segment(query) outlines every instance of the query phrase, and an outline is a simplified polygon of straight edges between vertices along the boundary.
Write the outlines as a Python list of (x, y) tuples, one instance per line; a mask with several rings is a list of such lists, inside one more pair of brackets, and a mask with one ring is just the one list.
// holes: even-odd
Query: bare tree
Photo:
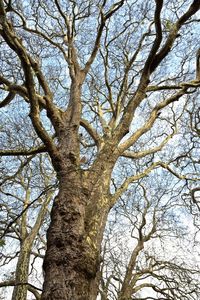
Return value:
[[(100, 275), (100, 254), (103, 235), (109, 211), (133, 182), (145, 177), (156, 168), (164, 168), (180, 179), (188, 181), (198, 181), (197, 175), (176, 171), (174, 160), (176, 149), (166, 152), (166, 144), (175, 137), (180, 130), (180, 120), (185, 112), (185, 103), (190, 94), (195, 93), (200, 85), (199, 76), (199, 55), (196, 55), (199, 43), (199, 37), (197, 33), (198, 19), (196, 14), (200, 7), (200, 1), (156, 1), (123, 0), (114, 2), (110, 1), (31, 1), (27, 2), (0, 0), (1, 68), (0, 80), (2, 96), (1, 106), (5, 115), (17, 114), (20, 107), (25, 117), (29, 117), (37, 137), (10, 149), (3, 147), (0, 153), (4, 156), (29, 156), (44, 152), (48, 153), (59, 182), (59, 191), (54, 200), (49, 228), (47, 234), (47, 249), (43, 265), (45, 276), (41, 300), (92, 299), (97, 297)], [(126, 176), (118, 176), (118, 165), (123, 162)], [(191, 66), (197, 66), (196, 71)]]
[[(1, 184), (1, 192), (2, 198), (0, 202), (1, 211), (0, 212), (1, 217), (0, 224), (0, 234), (3, 248), (0, 253), (1, 261), (1, 267), (3, 266), (12, 264), (12, 275), (6, 274), (5, 280), (0, 282), (0, 287), (14, 286), (12, 295), (12, 299), (16, 299), (27, 300), (27, 290), (33, 293), (36, 299), (40, 299), (40, 293), (29, 280), (29, 276), (32, 268), (37, 257), (43, 258), (43, 254), (46, 247), (46, 242), (41, 247), (41, 240), (40, 236), (42, 228), (41, 228), (47, 214), (50, 202), (55, 192), (55, 187), (52, 183), (52, 174), (48, 172), (47, 167), (44, 171), (45, 163), (40, 156), (39, 159), (32, 159), (26, 166), (21, 162), (19, 169), (13, 175), (7, 174)], [(40, 170), (40, 175), (37, 174), (37, 166)], [(31, 198), (35, 196), (35, 200)], [(15, 268), (13, 273), (14, 266)]]
[[(177, 182), (171, 180), (171, 176), (159, 172), (154, 174), (154, 178), (157, 178), (157, 182), (151, 183), (152, 176), (148, 177), (142, 184), (139, 182), (134, 184), (131, 189), (131, 193), (125, 193), (111, 213), (105, 235), (103, 245), (101, 270), (100, 299), (104, 300), (109, 299), (182, 299), (198, 299), (200, 291), (198, 287), (198, 281), (200, 269), (197, 263), (197, 259), (191, 259), (188, 255), (194, 247), (194, 231), (186, 226), (185, 221), (191, 219), (191, 215), (186, 212), (187, 211), (180, 197), (180, 188), (177, 187)], [(180, 215), (185, 217), (185, 219), (180, 219)]]

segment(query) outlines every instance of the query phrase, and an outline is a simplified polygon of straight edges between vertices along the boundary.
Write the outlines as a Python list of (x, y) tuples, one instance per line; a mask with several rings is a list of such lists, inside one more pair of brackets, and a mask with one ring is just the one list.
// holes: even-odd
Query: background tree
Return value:
[[(32, 160), (25, 164), (21, 160), (18, 170), (12, 175), (4, 174), (4, 179), (1, 183), (1, 192), (2, 198), (0, 203), (1, 211), (1, 218), (0, 225), (1, 239), (3, 242), (0, 256), (2, 269), (0, 287), (14, 286), (12, 295), (12, 299), (27, 299), (27, 292), (28, 290), (35, 295), (35, 299), (40, 299), (40, 293), (30, 282), (29, 275), (33, 276), (33, 268), (37, 269), (38, 258), (43, 258), (46, 243), (44, 237), (42, 238), (44, 231), (41, 227), (45, 227), (45, 218), (47, 214), (50, 202), (54, 194), (55, 187), (52, 182), (51, 174), (46, 167), (44, 173), (45, 162), (39, 157), (35, 159), (32, 155)], [(9, 275), (9, 273), (7, 265), (12, 267)], [(3, 279), (3, 268), (5, 271)], [(40, 173), (38, 177), (38, 168)]]
[[(123, 195), (117, 205), (112, 209), (106, 230), (103, 245), (101, 270), (100, 299), (198, 299), (199, 297), (198, 279), (200, 270), (198, 264), (199, 246), (199, 242), (195, 241), (195, 228), (191, 226), (192, 218), (179, 195), (184, 186), (177, 186), (178, 180), (173, 180), (170, 174), (166, 174), (162, 172), (155, 171), (153, 175), (140, 182), (135, 182), (129, 191)], [(197, 253), (191, 257), (191, 252)], [(189, 227), (186, 225), (190, 223)]]
[[(44, 152), (48, 153), (59, 182), (59, 191), (54, 200), (49, 228), (47, 234), (47, 249), (43, 265), (45, 274), (42, 299), (96, 299), (100, 277), (100, 256), (102, 239), (109, 211), (133, 182), (143, 178), (158, 168), (163, 168), (187, 183), (198, 181), (196, 173), (185, 167), (181, 172), (176, 171), (177, 157), (183, 149), (177, 146), (182, 134), (181, 121), (189, 115), (186, 109), (188, 99), (200, 87), (198, 50), (199, 38), (197, 33), (198, 21), (195, 15), (200, 7), (200, 0), (179, 2), (173, 0), (169, 1), (104, 1), (33, 1), (25, 2), (0, 0), (0, 27), (2, 60), (0, 81), (2, 94), (1, 106), (5, 115), (17, 114), (20, 107), (24, 118), (29, 117), (28, 123), (35, 131), (34, 136), (16, 147), (8, 149), (2, 144), (1, 156), (29, 156)], [(175, 149), (170, 142), (170, 153), (166, 144), (171, 140), (177, 143)], [(23, 122), (18, 130), (27, 136)], [(121, 163), (124, 171), (119, 174)]]

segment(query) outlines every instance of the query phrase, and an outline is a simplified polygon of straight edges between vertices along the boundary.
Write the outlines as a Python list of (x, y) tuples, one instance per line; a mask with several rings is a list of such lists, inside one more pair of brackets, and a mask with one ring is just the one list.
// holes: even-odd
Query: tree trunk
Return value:
[(51, 223), (47, 235), (47, 250), (44, 263), (45, 280), (43, 290), (42, 300), (54, 300), (79, 299), (83, 300), (96, 299), (88, 296), (93, 293), (93, 283), (94, 283), (98, 267), (98, 255), (96, 254), (92, 257), (89, 255), (88, 246), (85, 240), (84, 231), (85, 223), (84, 225), (85, 216), (86, 196), (81, 185), (81, 177), (79, 171), (75, 172), (68, 170), (60, 179), (59, 193), (55, 199), (51, 214)]
[[(22, 216), (21, 221), (21, 234), (20, 238), (21, 238), (20, 250), (17, 264), (16, 269), (15, 280), (15, 284), (12, 295), (12, 300), (27, 300), (27, 294), (28, 288), (37, 298), (39, 295), (39, 293), (28, 285), (29, 269), (29, 265), (33, 243), (38, 232), (45, 217), (48, 207), (48, 205), (51, 199), (52, 192), (50, 191), (47, 195), (46, 201), (42, 205), (36, 219), (34, 224), (29, 234), (27, 230), (27, 215), (26, 211)], [(29, 202), (30, 198), (30, 192), (28, 189), (26, 192), (26, 198), (24, 204), (24, 208), (26, 208)]]
[(101, 171), (101, 176), (92, 172), (92, 180), (87, 180), (80, 169), (75, 171), (71, 168), (67, 172), (63, 172), (60, 178), (59, 193), (55, 199), (51, 214), (51, 221), (47, 236), (47, 250), (43, 265), (45, 276), (42, 296), (40, 300), (94, 300), (97, 298), (100, 275), (99, 271), (100, 267), (100, 251), (103, 234), (109, 210), (109, 203), (107, 195), (111, 170), (108, 167)]
[(137, 276), (133, 276), (135, 275), (133, 274), (137, 259), (140, 252), (144, 247), (144, 241), (141, 240), (141, 242), (139, 239), (138, 243), (132, 253), (130, 259), (122, 285), (121, 290), (119, 293), (118, 298), (118, 300), (131, 300), (133, 295), (133, 288), (135, 285), (137, 281)]
[[(78, 130), (79, 127), (81, 106), (77, 106), (80, 111), (73, 112), (73, 118), (68, 116), (63, 124), (57, 132), (59, 142), (57, 158), (52, 157), (52, 161), (57, 172), (59, 183), (59, 192), (54, 202), (51, 214), (51, 220), (47, 235), (47, 249), (43, 266), (45, 276), (41, 300), (95, 300), (97, 296), (99, 283), (100, 255), (100, 248), (108, 212), (109, 212), (109, 206), (106, 198), (110, 183), (110, 174), (115, 161), (108, 163), (112, 149), (107, 146), (101, 152), (101, 156), (88, 171), (83, 171), (80, 167), (80, 146)], [(71, 94), (72, 104), (76, 102), (80, 104), (80, 87), (74, 83)], [(110, 152), (108, 153), (108, 147)]]
[(20, 253), (18, 260), (16, 269), (15, 286), (13, 290), (12, 296), (12, 300), (26, 300), (27, 298), (28, 284), (29, 267), (30, 255), (30, 250), (32, 246), (32, 242), (31, 245), (29, 242), (25, 241), (24, 241), (21, 246)]

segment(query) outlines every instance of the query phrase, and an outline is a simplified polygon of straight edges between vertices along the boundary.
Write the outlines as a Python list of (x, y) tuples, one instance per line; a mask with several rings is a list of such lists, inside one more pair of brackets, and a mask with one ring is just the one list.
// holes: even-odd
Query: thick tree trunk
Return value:
[(32, 244), (28, 243), (29, 242), (24, 241), (21, 246), (20, 253), (17, 264), (16, 271), (15, 284), (16, 284), (13, 290), (12, 296), (12, 300), (26, 300), (27, 298), (28, 284), (27, 286), (28, 280), (29, 271), (30, 251)]
[(82, 178), (81, 171), (68, 171), (60, 177), (59, 193), (55, 200), (51, 214), (51, 223), (47, 235), (47, 250), (44, 262), (44, 267), (45, 277), (42, 296), (41, 300), (94, 300), (97, 298), (99, 282), (100, 257), (101, 243), (109, 209), (109, 204), (107, 196), (107, 191), (109, 183), (111, 170), (108, 166), (104, 171), (101, 171), (101, 177), (97, 174), (93, 174), (92, 179), (86, 181), (86, 177)]
[[(75, 82), (72, 85), (69, 108), (64, 121), (57, 131), (59, 144), (56, 158), (52, 157), (52, 161), (58, 175), (59, 183), (59, 192), (54, 202), (51, 214), (51, 219), (50, 226), (47, 233), (47, 249), (43, 267), (45, 276), (41, 300), (95, 300), (97, 296), (99, 283), (100, 255), (100, 249), (109, 207), (108, 203), (103, 195), (106, 193), (110, 182), (105, 172), (111, 173), (111, 169), (107, 161), (103, 156), (98, 162), (100, 163), (93, 164), (93, 170), (88, 170), (88, 176), (80, 167), (80, 146), (78, 130), (80, 122), (81, 103), (80, 99), (81, 89), (80, 85)], [(105, 155), (106, 150), (101, 152)], [(77, 106), (73, 105), (77, 102)], [(72, 114), (70, 118), (70, 111)]]
[(82, 186), (80, 174), (72, 171), (70, 175), (70, 169), (65, 176), (64, 173), (60, 180), (60, 187), (58, 195), (55, 199), (51, 215), (51, 222), (47, 236), (47, 250), (44, 262), (45, 281), (43, 290), (42, 300), (94, 300), (96, 297), (97, 289), (96, 278), (99, 265), (99, 250), (93, 248), (92, 251), (85, 235), (85, 211), (87, 199), (87, 194)]

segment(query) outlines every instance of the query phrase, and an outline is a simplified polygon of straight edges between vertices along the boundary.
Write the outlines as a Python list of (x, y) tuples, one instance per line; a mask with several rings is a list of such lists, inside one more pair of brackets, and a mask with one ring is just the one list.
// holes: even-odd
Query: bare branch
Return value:
[(7, 280), (9, 281), (0, 282), (0, 288), (3, 287), (15, 286), (20, 285), (26, 285), (28, 286), (28, 290), (33, 293), (36, 299), (36, 300), (40, 300), (40, 293), (38, 293), (38, 291), (42, 291), (43, 290), (27, 282), (24, 282), (16, 283), (15, 280)]
[[(26, 206), (17, 217), (16, 217), (10, 222), (8, 224), (4, 230), (5, 231), (1, 234), (0, 239), (4, 238), (8, 232), (11, 226), (15, 223), (16, 223), (17, 220), (22, 217), (25, 212), (27, 212), (28, 209), (44, 195), (53, 189), (54, 190), (57, 186), (57, 184), (53, 185), (50, 185), (48, 186), (40, 193), (38, 197), (37, 197)], [(36, 226), (38, 226), (38, 223), (36, 223)], [(40, 219), (41, 217), (41, 212), (40, 214)]]
[(149, 72), (154, 58), (159, 48), (162, 41), (162, 29), (160, 17), (162, 8), (163, 6), (163, 0), (162, 1), (158, 0), (155, 0), (156, 4), (156, 6), (154, 18), (156, 33), (156, 37), (154, 41), (153, 45), (151, 49), (148, 57), (145, 64), (141, 78), (146, 77), (144, 76), (149, 76)]
[(176, 40), (179, 29), (183, 26), (185, 22), (199, 10), (200, 6), (200, 1), (198, 0), (194, 0), (190, 7), (189, 8), (186, 12), (186, 13), (181, 16), (177, 22), (173, 25), (168, 37), (164, 45), (161, 50), (157, 54), (154, 59), (151, 66), (151, 73), (155, 70), (160, 63), (167, 55), (170, 51), (172, 47), (175, 40)]
[[(17, 37), (16, 33), (15, 33), (11, 23), (6, 19), (6, 14), (2, 0), (0, 2), (0, 13), (1, 17), (0, 22), (2, 26), (2, 30), (0, 32), (2, 36), (9, 46), (18, 56), (21, 61), (25, 77), (25, 82), (30, 103), (30, 116), (34, 127), (38, 135), (42, 140), (47, 147), (49, 152), (52, 155), (56, 155), (56, 147), (53, 142), (53, 141), (48, 134), (44, 128), (41, 122), (40, 117), (40, 108), (37, 95), (35, 89), (35, 84), (33, 76), (32, 65), (33, 63), (25, 48), (22, 44), (21, 40)], [(51, 100), (48, 96), (47, 100), (48, 106), (51, 110), (52, 114), (52, 107)], [(55, 113), (54, 109), (53, 110)]]
[(174, 132), (166, 137), (159, 146), (149, 149), (137, 152), (129, 151), (127, 151), (123, 152), (122, 156), (125, 157), (133, 159), (136, 159), (144, 157), (148, 155), (150, 155), (158, 152), (162, 150), (162, 149), (168, 142), (177, 132), (177, 130), (174, 130)]
[(101, 141), (100, 137), (97, 132), (87, 120), (83, 119), (80, 120), (80, 125), (84, 128), (93, 139), (98, 148), (100, 147)]
[(158, 116), (158, 112), (165, 107), (171, 103), (175, 102), (173, 101), (178, 101), (180, 97), (184, 95), (186, 91), (185, 88), (181, 88), (183, 89), (181, 90), (174, 95), (161, 102), (157, 105), (155, 107), (152, 111), (149, 118), (141, 128), (137, 130), (134, 134), (118, 147), (118, 151), (121, 153), (122, 153), (126, 150), (132, 145), (145, 133), (151, 129), (156, 120)]
[(10, 103), (14, 98), (15, 97), (15, 93), (11, 92), (9, 92), (7, 96), (6, 95), (5, 99), (0, 102), (0, 108), (4, 107)]
[(95, 58), (99, 48), (100, 44), (101, 37), (107, 20), (116, 12), (122, 7), (125, 1), (123, 0), (122, 0), (112, 5), (111, 9), (104, 15), (103, 11), (102, 10), (103, 7), (101, 8), (100, 15), (101, 20), (100, 23), (97, 33), (96, 38), (93, 49), (89, 58), (83, 70), (84, 74), (87, 74)]
[(41, 153), (43, 153), (47, 152), (46, 146), (45, 145), (41, 145), (43, 146), (39, 146), (31, 149), (21, 149), (15, 150), (17, 149), (5, 150), (0, 150), (0, 156), (21, 156), (19, 155), (26, 156), (33, 155)]
[(200, 178), (190, 178), (184, 175), (181, 175), (173, 170), (169, 165), (168, 163), (165, 163), (161, 161), (160, 161), (152, 163), (148, 168), (147, 168), (142, 172), (132, 176), (128, 177), (123, 183), (117, 190), (114, 194), (110, 196), (110, 200), (111, 206), (112, 207), (118, 198), (128, 189), (129, 185), (138, 180), (146, 176), (153, 170), (159, 167), (163, 167), (162, 168), (167, 170), (172, 174), (179, 179), (184, 180), (190, 180), (195, 182), (199, 182)]

